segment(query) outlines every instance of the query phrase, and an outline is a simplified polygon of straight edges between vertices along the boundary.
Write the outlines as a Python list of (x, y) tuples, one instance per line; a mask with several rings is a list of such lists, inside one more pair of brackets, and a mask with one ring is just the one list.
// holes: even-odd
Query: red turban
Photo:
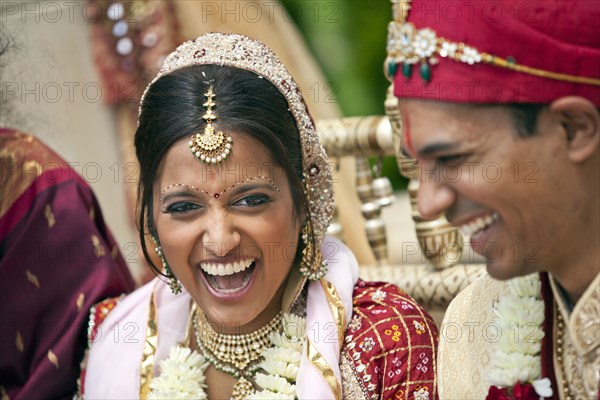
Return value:
[[(403, 98), (418, 98), (461, 103), (534, 103), (545, 104), (565, 95), (576, 95), (584, 97), (600, 107), (600, 0), (563, 1), (555, 0), (521, 1), (496, 0), (446, 1), (416, 0), (411, 2), (401, 1), (398, 7), (407, 12), (406, 20), (398, 11), (395, 22), (391, 23), (388, 40), (387, 74), (394, 80), (396, 96)], [(403, 36), (393, 31), (414, 24), (415, 32)], [(463, 49), (463, 44), (470, 48)]]

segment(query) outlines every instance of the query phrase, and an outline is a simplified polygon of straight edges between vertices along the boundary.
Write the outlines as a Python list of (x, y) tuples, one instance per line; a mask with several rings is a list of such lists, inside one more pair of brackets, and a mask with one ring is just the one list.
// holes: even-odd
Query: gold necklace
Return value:
[(557, 337), (556, 344), (557, 360), (560, 368), (560, 372), (562, 376), (563, 380), (563, 389), (565, 400), (573, 400), (571, 393), (564, 365), (564, 354), (563, 349), (564, 339), (563, 341), (564, 335), (565, 323), (558, 305), (557, 305), (556, 309), (557, 321)]
[[(249, 379), (257, 369), (256, 365), (261, 358), (263, 351), (271, 345), (272, 333), (281, 329), (282, 323), (282, 313), (280, 312), (265, 326), (249, 334), (233, 335), (222, 334), (215, 331), (198, 307), (193, 319), (193, 324), (196, 341), (200, 350), (211, 364), (220, 371), (225, 372), (239, 379), (233, 389), (232, 400), (244, 399), (254, 392), (254, 388)], [(199, 314), (201, 315), (203, 323), (199, 324)]]

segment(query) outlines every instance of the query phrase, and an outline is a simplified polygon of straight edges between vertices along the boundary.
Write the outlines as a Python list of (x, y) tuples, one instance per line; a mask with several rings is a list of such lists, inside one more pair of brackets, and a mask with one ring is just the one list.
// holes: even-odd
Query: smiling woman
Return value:
[[(112, 312), (92, 314), (91, 346), (82, 388), (86, 397), (252, 399), (265, 398), (336, 399), (391, 398), (436, 398), (434, 366), (438, 332), (431, 318), (410, 297), (392, 284), (360, 282), (355, 257), (341, 242), (324, 236), (333, 212), (332, 171), (296, 83), (274, 54), (263, 44), (243, 36), (214, 33), (183, 44), (165, 60), (165, 64), (142, 98), (135, 146), (141, 169), (138, 203), (138, 224), (142, 241), (150, 236), (163, 266), (151, 265), (160, 276), (119, 303)], [(144, 246), (144, 254), (151, 263), (151, 251)]]

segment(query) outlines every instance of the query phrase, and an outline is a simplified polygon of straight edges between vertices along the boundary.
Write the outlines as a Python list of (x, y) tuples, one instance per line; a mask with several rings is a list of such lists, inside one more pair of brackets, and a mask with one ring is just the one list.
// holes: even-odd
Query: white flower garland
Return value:
[[(530, 382), (538, 395), (542, 397), (552, 397), (551, 381), (547, 378), (541, 379), (541, 342), (544, 336), (543, 326), (544, 318), (544, 304), (541, 298), (541, 283), (538, 274), (533, 274), (524, 277), (513, 279), (508, 282), (510, 293), (500, 298), (494, 310), (496, 321), (502, 332), (516, 331), (516, 335), (505, 334), (495, 343), (491, 361), (491, 368), (486, 375), (487, 382), (499, 387), (512, 387), (518, 382), (525, 383)], [(526, 333), (530, 332), (533, 327), (533, 333), (520, 337)]]
[[(286, 312), (283, 316), (283, 332), (274, 334), (272, 342), (273, 346), (263, 352), (264, 360), (257, 366), (268, 374), (257, 372), (255, 376), (256, 383), (262, 389), (249, 396), (248, 400), (279, 399), (288, 399), (292, 400), (296, 398), (296, 380), (304, 347), (304, 340), (306, 333), (306, 319)], [(205, 358), (197, 352), (175, 343), (171, 348), (169, 357), (159, 362), (160, 375), (150, 383), (151, 391), (148, 396), (148, 400), (168, 399), (172, 398), (183, 399), (195, 399), (204, 400), (208, 398), (206, 391), (205, 371), (209, 365)]]
[(169, 399), (197, 399), (202, 400), (209, 399), (205, 391), (206, 385), (204, 372), (209, 365), (204, 357), (186, 347), (175, 344), (170, 348), (170, 354), (168, 358), (159, 362), (160, 374), (157, 378), (152, 380), (150, 384), (151, 391), (148, 395), (148, 400)]

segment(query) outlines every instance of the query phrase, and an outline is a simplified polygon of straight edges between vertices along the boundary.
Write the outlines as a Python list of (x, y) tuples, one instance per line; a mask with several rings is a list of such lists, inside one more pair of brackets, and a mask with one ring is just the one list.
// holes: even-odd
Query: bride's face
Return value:
[(169, 149), (161, 163), (153, 189), (154, 208), (153, 215), (161, 246), (169, 267), (195, 301), (202, 309), (211, 323), (222, 326), (232, 333), (231, 327), (255, 328), (271, 319), (280, 309), (283, 290), (297, 250), (300, 224), (294, 211), (291, 190), (284, 170), (274, 164), (268, 152), (260, 142), (246, 135), (229, 133), (233, 140), (233, 148), (227, 159), (216, 165), (208, 165), (196, 158), (190, 150), (187, 139), (178, 141)]

